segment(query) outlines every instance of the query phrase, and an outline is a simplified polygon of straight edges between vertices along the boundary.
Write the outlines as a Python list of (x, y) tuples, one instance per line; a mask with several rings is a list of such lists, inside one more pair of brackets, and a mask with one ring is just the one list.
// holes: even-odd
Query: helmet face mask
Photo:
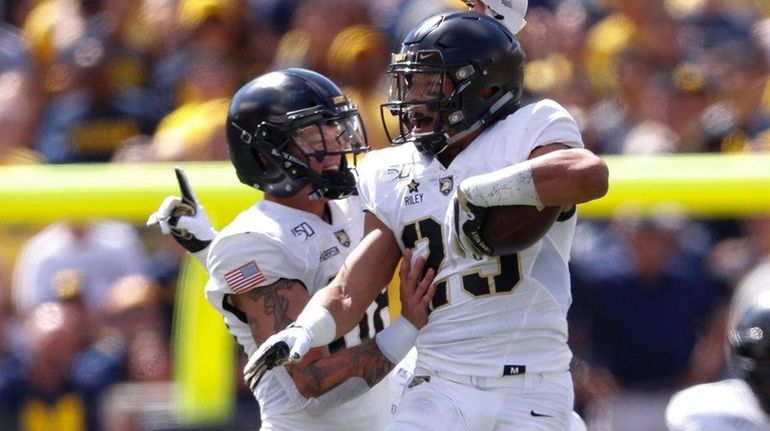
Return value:
[(425, 148), (428, 153), (438, 153), (443, 149), (427, 150), (434, 142), (440, 145), (450, 136), (452, 122), (448, 118), (455, 118), (463, 113), (457, 110), (453, 80), (447, 76), (447, 70), (439, 51), (420, 51), (413, 56), (420, 57), (420, 61), (394, 62), (388, 70), (389, 86), (389, 101), (381, 106), (383, 120), (388, 114), (397, 117), (399, 128), (397, 132), (388, 129), (389, 121), (384, 121), (385, 131), (390, 141), (397, 144), (412, 141), (418, 142), (421, 149)]
[[(387, 73), (390, 82), (388, 103), (381, 105), (381, 114), (386, 133), (393, 144), (412, 142), (420, 152), (432, 156), (439, 154), (449, 146), (477, 130), (518, 109), (522, 89), (524, 52), (515, 37), (494, 19), (472, 12), (462, 12), (435, 16), (424, 21), (407, 35), (398, 53), (393, 54)], [(388, 116), (396, 117), (400, 128), (397, 132), (388, 129)]]
[(362, 123), (358, 114), (332, 119), (320, 119), (303, 126), (298, 126), (291, 129), (289, 133), (293, 142), (306, 158), (312, 158), (321, 163), (325, 157), (351, 154), (356, 155), (364, 151), (366, 140)]
[[(354, 167), (348, 167), (348, 154), (355, 166), (356, 155), (369, 150), (364, 129), (356, 106), (350, 103), (338, 87), (322, 75), (305, 69), (287, 69), (261, 76), (244, 86), (233, 98), (228, 116), (227, 135), (229, 154), (241, 182), (270, 194), (282, 197), (291, 197), (307, 186), (311, 186), (310, 199), (326, 198), (339, 199), (356, 193), (356, 179)], [(329, 166), (330, 161), (337, 162), (334, 166)]]

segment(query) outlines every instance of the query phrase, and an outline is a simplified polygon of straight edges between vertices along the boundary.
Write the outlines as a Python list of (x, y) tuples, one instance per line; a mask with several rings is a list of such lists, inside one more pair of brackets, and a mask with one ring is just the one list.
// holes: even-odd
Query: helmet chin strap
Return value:
[(443, 152), (447, 147), (461, 140), (490, 122), (490, 121), (501, 108), (509, 101), (514, 98), (514, 91), (508, 91), (494, 103), (484, 115), (483, 115), (474, 123), (468, 128), (450, 137), (446, 138), (447, 145), (439, 153)]
[(312, 201), (316, 201), (324, 197), (328, 188), (324, 185), (330, 181), (326, 180), (322, 174), (319, 174), (309, 168), (308, 167), (307, 174), (310, 181), (309, 182), (312, 188), (311, 192), (308, 195), (308, 199)]
[(324, 196), (321, 190), (317, 188), (313, 188), (313, 189), (308, 195), (308, 200), (312, 201), (316, 201), (320, 199)]
[[(351, 172), (352, 168), (348, 168), (344, 155), (341, 159), (339, 170), (329, 172), (325, 174), (320, 174), (308, 168), (307, 173), (312, 190), (308, 195), (308, 200), (315, 201), (325, 197), (332, 199), (341, 199), (357, 193), (355, 173)], [(351, 192), (347, 193), (336, 189), (342, 187), (351, 188)]]

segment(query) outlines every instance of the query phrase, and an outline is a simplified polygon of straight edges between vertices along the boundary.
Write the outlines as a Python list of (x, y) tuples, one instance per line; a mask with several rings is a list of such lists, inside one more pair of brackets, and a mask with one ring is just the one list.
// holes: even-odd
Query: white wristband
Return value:
[(327, 345), (336, 339), (336, 323), (330, 312), (324, 307), (310, 303), (304, 309), (300, 314), (294, 324), (295, 326), (299, 326), (304, 328), (311, 332), (312, 338), (312, 342), (311, 347), (315, 347)]
[(376, 334), (375, 340), (380, 350), (383, 354), (391, 363), (396, 364), (402, 360), (415, 343), (418, 333), (418, 329), (410, 322), (402, 316), (391, 323), (388, 327)]
[(543, 204), (536, 189), (531, 168), (531, 161), (527, 160), (489, 173), (470, 177), (463, 180), (460, 185), (460, 189), (464, 192), (467, 201), (477, 206), (486, 207), (509, 205), (528, 205), (542, 208)]

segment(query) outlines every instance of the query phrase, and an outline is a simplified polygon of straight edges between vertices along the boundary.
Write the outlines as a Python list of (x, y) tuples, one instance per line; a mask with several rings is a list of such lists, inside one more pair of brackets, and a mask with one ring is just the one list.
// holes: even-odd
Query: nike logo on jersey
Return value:
[(543, 414), (538, 413), (533, 410), (531, 410), (530, 413), (532, 417), (552, 417), (551, 415)]

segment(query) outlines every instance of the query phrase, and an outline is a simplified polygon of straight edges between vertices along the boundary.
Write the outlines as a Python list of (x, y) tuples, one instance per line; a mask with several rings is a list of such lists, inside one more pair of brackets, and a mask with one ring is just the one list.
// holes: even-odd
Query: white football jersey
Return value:
[(488, 128), (454, 159), (446, 168), (434, 158), (421, 155), (411, 143), (369, 153), (361, 169), (361, 196), (368, 208), (393, 231), (402, 249), (427, 242), (429, 246), (428, 265), (437, 268), (437, 290), (431, 304), (433, 308), (428, 325), (421, 330), (417, 340), (418, 368), (449, 373), (490, 377), (527, 372), (562, 372), (568, 370), (571, 354), (567, 344), (566, 310), (570, 300), (568, 279), (547, 287), (532, 276), (533, 268), (540, 253), (556, 254), (543, 261), (566, 266), (575, 217), (558, 227), (544, 251), (541, 246), (542, 240), (518, 254), (499, 257), (487, 257), (480, 261), (457, 256), (450, 247), (446, 216), (457, 186), (464, 178), (497, 170), (526, 160), (535, 148), (553, 143), (562, 143), (572, 147), (582, 147), (582, 140), (576, 123), (566, 110), (554, 101), (545, 100), (524, 107)]
[(538, 254), (532, 272), (532, 277), (543, 285), (555, 298), (565, 316), (572, 302), (571, 287), (571, 279), (569, 271), (569, 264), (571, 249), (577, 221), (577, 210), (575, 209), (559, 215), (558, 219), (542, 239), (541, 250)]
[(770, 430), (770, 419), (761, 407), (756, 397), (746, 382), (740, 379), (729, 379), (718, 382), (697, 385), (676, 393), (671, 399), (666, 411), (666, 420), (670, 431), (751, 431)]
[[(301, 281), (311, 295), (326, 285), (335, 276), (348, 254), (361, 241), (364, 231), (364, 214), (359, 198), (354, 197), (342, 200), (329, 201), (332, 223), (328, 223), (315, 215), (269, 201), (263, 200), (240, 214), (218, 234), (211, 246), (207, 262), (210, 278), (206, 286), (206, 297), (224, 318), (229, 331), (249, 356), (258, 349), (245, 318), (227, 302), (226, 295), (245, 292), (272, 284), (281, 278)], [(381, 420), (371, 413), (375, 406), (388, 407), (387, 383), (378, 385), (367, 393), (319, 417), (310, 417), (299, 408), (295, 400), (298, 394), (283, 367), (266, 373), (255, 394), (260, 405), (263, 421), (269, 425), (272, 419), (290, 429), (297, 426), (332, 430), (369, 428)], [(358, 326), (330, 346), (331, 350), (352, 346), (372, 337), (389, 323), (386, 292), (384, 288)], [(358, 424), (349, 429), (348, 424)]]

